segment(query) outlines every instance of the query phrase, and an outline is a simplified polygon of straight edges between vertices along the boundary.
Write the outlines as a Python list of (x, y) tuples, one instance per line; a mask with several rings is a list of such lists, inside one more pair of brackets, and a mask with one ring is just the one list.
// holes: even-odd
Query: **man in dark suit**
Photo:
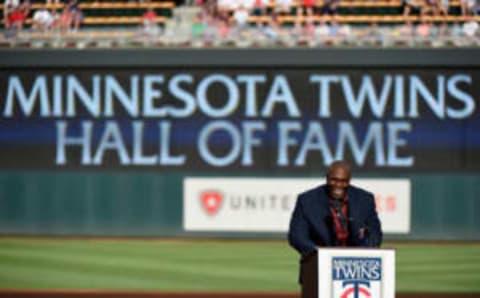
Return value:
[(299, 194), (291, 219), (288, 235), (289, 244), (301, 254), (301, 266), (300, 283), (305, 277), (305, 271), (302, 266), (310, 256), (316, 252), (317, 247), (379, 247), (382, 241), (381, 224), (376, 211), (373, 194), (365, 190), (350, 185), (351, 171), (350, 165), (344, 161), (336, 161), (329, 166), (325, 184)]

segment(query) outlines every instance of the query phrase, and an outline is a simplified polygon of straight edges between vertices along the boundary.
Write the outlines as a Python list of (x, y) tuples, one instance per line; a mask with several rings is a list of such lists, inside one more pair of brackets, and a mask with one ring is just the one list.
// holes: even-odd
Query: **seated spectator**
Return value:
[(231, 2), (237, 2), (234, 5), (234, 9), (236, 9), (240, 7), (241, 6), (245, 7), (248, 10), (253, 10), (254, 7), (256, 3), (256, 0), (236, 0)]
[(47, 6), (51, 6), (53, 4), (57, 6), (60, 5), (60, 0), (53, 0), (53, 3), (52, 0), (46, 0), (46, 4)]
[(212, 0), (203, 0), (201, 8), (202, 18), (203, 20), (208, 15), (213, 16), (217, 14), (218, 12), (217, 4), (216, 1)]
[(271, 40), (277, 40), (279, 35), (280, 27), (281, 27), (279, 23), (278, 16), (276, 12), (272, 12), (270, 16), (269, 20), (267, 24), (263, 29), (264, 34)]
[(480, 10), (480, 0), (475, 0), (475, 3), (472, 9), (470, 10), (472, 10), (472, 14), (474, 15), (478, 15)]
[(39, 9), (33, 14), (32, 23), (32, 28), (39, 31), (44, 32), (48, 31), (52, 29), (53, 29), (55, 20), (54, 17), (50, 11), (49, 11), (46, 7), (46, 6)]
[[(207, 18), (210, 17), (220, 22), (217, 24), (226, 25), (231, 29), (235, 24), (234, 25), (235, 22), (231, 15), (230, 16), (230, 12), (226, 11), (215, 10), (213, 14), (209, 14), (208, 13)], [(208, 20), (208, 24), (212, 23)]]
[(302, 3), (302, 5), (303, 13), (307, 15), (307, 16), (311, 16), (314, 14), (315, 2), (314, 0), (303, 0)]
[(72, 26), (73, 24), (73, 30), (77, 32), (83, 20), (83, 14), (79, 7), (78, 2), (77, 0), (67, 0), (67, 1), (66, 5), (70, 13), (71, 23)]
[(458, 38), (462, 36), (463, 34), (463, 29), (458, 22), (454, 22), (454, 24), (450, 26), (449, 33), (450, 36), (456, 38)]
[(68, 6), (65, 6), (59, 16), (58, 21), (58, 28), (59, 28), (61, 32), (68, 32), (70, 29), (72, 22), (72, 15), (69, 9), (68, 10)]
[(201, 13), (200, 13), (196, 15), (192, 24), (192, 40), (199, 40), (203, 38), (203, 36), (205, 29), (206, 25), (202, 18), (202, 17)]
[(431, 26), (428, 22), (423, 19), (422, 19), (421, 23), (418, 25), (415, 32), (418, 37), (426, 38), (430, 37)]
[(270, 0), (255, 0), (253, 4), (253, 14), (256, 15), (265, 15), (267, 12), (268, 7), (270, 3)]
[(341, 0), (326, 0), (323, 5), (321, 9), (321, 14), (324, 15), (328, 14), (333, 16), (338, 14), (338, 9), (341, 2)]
[(449, 33), (449, 30), (447, 22), (441, 22), (443, 23), (439, 25), (437, 31), (437, 35), (440, 37), (448, 37)]
[(292, 4), (292, 0), (275, 0), (275, 7), (276, 11), (282, 14), (290, 14)]
[(260, 27), (262, 24), (262, 16), (266, 14), (268, 5), (269, 4), (269, 0), (255, 0), (253, 4), (252, 13), (252, 15), (256, 16), (256, 19), (257, 27)]
[(440, 0), (440, 12), (445, 16), (447, 16), (449, 13), (450, 4), (449, 6), (449, 0)]
[(474, 0), (460, 0), (460, 6), (462, 15), (464, 15), (464, 16), (472, 14), (474, 8), (476, 4), (476, 1)]
[(336, 38), (339, 35), (340, 27), (338, 23), (337, 18), (336, 16), (333, 16), (331, 20), (331, 23), (329, 27), (330, 29), (330, 35), (332, 38)]
[(149, 6), (142, 16), (142, 25), (141, 27), (142, 31), (145, 35), (145, 37), (154, 37), (158, 35), (160, 31), (158, 26), (156, 22), (157, 15), (154, 10), (153, 7)]
[(217, 0), (217, 8), (219, 12), (228, 12), (235, 9), (237, 5), (236, 5), (235, 1), (229, 0)]
[(314, 20), (313, 15), (307, 15), (305, 22), (305, 28), (304, 33), (309, 39), (313, 39), (315, 34), (315, 24)]
[(293, 34), (296, 38), (303, 36), (303, 12), (302, 8), (298, 7), (297, 7), (294, 21)]
[[(203, 46), (209, 47), (209, 46), (213, 45), (213, 43), (219, 39), (219, 30), (218, 26), (220, 26), (220, 20), (215, 18), (211, 16), (207, 16), (203, 19), (201, 19), (201, 21), (204, 25), (203, 30), (201, 33), (201, 39), (199, 39), (193, 40), (196, 45), (200, 44), (197, 42), (201, 41)], [(197, 29), (201, 29), (201, 27), (197, 27)]]
[(249, 12), (247, 8), (245, 6), (241, 5), (239, 8), (235, 10), (232, 17), (236, 27), (237, 32), (238, 31), (242, 31), (248, 27), (249, 16)]
[(188, 6), (193, 6), (193, 5), (197, 6), (201, 6), (205, 3), (204, 2), (203, 0), (185, 0), (185, 5)]
[(407, 18), (411, 13), (420, 14), (424, 1), (422, 0), (402, 0), (403, 12), (404, 17)]
[(352, 34), (351, 26), (347, 23), (342, 23), (344, 24), (340, 25), (338, 32), (339, 36), (340, 36), (345, 40), (349, 40)]
[(20, 0), (5, 0), (4, 3), (3, 12), (5, 28), (9, 29), (8, 28), (10, 27), (9, 18), (8, 18), (11, 13), (20, 5)]
[(477, 22), (474, 19), (472, 15), (468, 15), (466, 20), (462, 27), (462, 29), (464, 36), (471, 38), (475, 36), (478, 30), (479, 26)]
[(228, 38), (230, 34), (231, 30), (231, 26), (230, 21), (228, 18), (221, 18), (223, 19), (218, 19), (218, 35), (224, 40)]
[(147, 9), (142, 16), (142, 22), (144, 29), (150, 29), (154, 27), (156, 27), (156, 21), (157, 15), (154, 9), (151, 6), (147, 8)]
[(12, 9), (8, 9), (9, 11), (6, 16), (6, 20), (5, 23), (6, 29), (13, 29), (18, 31), (22, 31), (24, 23), (30, 11), (30, 6), (28, 1), (24, 3), (17, 6)]
[(414, 36), (414, 26), (413, 26), (411, 21), (407, 19), (406, 21), (405, 19), (405, 23), (400, 26), (399, 31), (400, 37), (405, 38), (410, 38)]
[(384, 37), (384, 35), (382, 31), (379, 27), (377, 22), (376, 21), (372, 21), (366, 32), (365, 39), (367, 41), (375, 45), (383, 43)]
[(430, 13), (433, 16), (438, 16), (442, 13), (445, 17), (447, 14), (447, 12), (445, 8), (440, 0), (426, 0), (424, 5), (421, 11), (421, 15), (424, 16)]
[(156, 23), (157, 14), (156, 13), (152, 7), (148, 7), (144, 14), (142, 16), (142, 20), (143, 24), (148, 26)]
[(330, 32), (330, 28), (327, 21), (326, 22), (326, 18), (322, 16), (321, 18), (320, 16), (320, 22), (316, 27), (315, 31), (316, 35), (322, 40), (325, 39), (329, 36)]

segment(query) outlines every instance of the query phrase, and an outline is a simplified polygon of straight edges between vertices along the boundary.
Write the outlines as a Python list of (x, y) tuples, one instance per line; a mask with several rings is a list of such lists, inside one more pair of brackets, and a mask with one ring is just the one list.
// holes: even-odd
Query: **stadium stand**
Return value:
[[(34, 46), (42, 47), (44, 43), (61, 38), (60, 46), (66, 46), (74, 42), (79, 42), (78, 47), (95, 46), (102, 44), (124, 45), (128, 43), (135, 45), (178, 46), (261, 46), (266, 45), (285, 46), (376, 45), (387, 46), (392, 44), (410, 46), (418, 43), (419, 36), (422, 44), (432, 44), (439, 43), (454, 46), (477, 45), (477, 28), (472, 25), (473, 31), (468, 40), (463, 39), (464, 24), (480, 22), (480, 16), (466, 16), (459, 0), (450, 1), (445, 13), (427, 12), (431, 5), (427, 2), (420, 2), (415, 9), (406, 12), (407, 0), (345, 0), (339, 2), (334, 14), (323, 14), (325, 1), (315, 1), (313, 13), (306, 14), (302, 12), (303, 3), (294, 0), (287, 11), (278, 12), (279, 1), (270, 0), (262, 11), (249, 10), (247, 28), (237, 28), (235, 21), (235, 8), (231, 7), (219, 15), (217, 8), (207, 8), (212, 2), (208, 1), (201, 7), (178, 6), (174, 1), (156, 1), (134, 2), (121, 0), (114, 2), (83, 2), (76, 4), (81, 13), (81, 30), (51, 30), (47, 33), (32, 29), (34, 13), (46, 5), (36, 2), (30, 5), (22, 28), (14, 30), (3, 28), (4, 36), (0, 41), (0, 45), (9, 46), (32, 42)], [(339, 31), (321, 40), (317, 38), (323, 24), (327, 24), (330, 31)], [(52, 3), (45, 6), (50, 11), (59, 11), (69, 4)], [(430, 26), (425, 33), (417, 34), (417, 29)], [(2, 20), (6, 11), (6, 4), (1, 4)], [(402, 27), (411, 26), (412, 36)], [(376, 31), (380, 37), (371, 37), (372, 31)], [(355, 37), (363, 36), (360, 43)], [(260, 32), (262, 36), (257, 36), (256, 31)], [(147, 14), (149, 7), (151, 12)]]
[[(156, 20), (156, 22), (162, 24), (166, 22), (167, 18), (171, 17), (172, 10), (175, 6), (175, 3), (170, 1), (161, 1), (157, 2), (93, 2), (81, 3), (77, 6), (84, 12), (86, 16), (84, 20), (86, 27), (103, 25), (104, 26), (118, 26), (139, 25), (141, 22), (141, 17), (144, 11), (150, 7), (154, 8), (159, 15)], [(52, 4), (46, 5), (42, 3), (35, 3), (31, 5), (32, 12), (33, 12), (45, 6), (50, 10), (60, 10), (63, 8), (63, 4)], [(27, 24), (31, 24), (32, 20), (31, 16), (26, 21)], [(2, 13), (4, 10), (4, 4), (0, 5)], [(2, 14), (2, 19), (4, 18), (3, 13)]]

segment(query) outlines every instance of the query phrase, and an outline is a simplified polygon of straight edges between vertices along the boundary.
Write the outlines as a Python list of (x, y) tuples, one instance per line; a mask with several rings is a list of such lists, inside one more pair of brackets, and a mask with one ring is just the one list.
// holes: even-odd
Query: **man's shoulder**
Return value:
[(325, 192), (326, 185), (320, 185), (313, 188), (307, 190), (299, 194), (299, 199), (307, 200), (310, 198), (315, 198), (322, 194), (322, 193), (326, 193)]

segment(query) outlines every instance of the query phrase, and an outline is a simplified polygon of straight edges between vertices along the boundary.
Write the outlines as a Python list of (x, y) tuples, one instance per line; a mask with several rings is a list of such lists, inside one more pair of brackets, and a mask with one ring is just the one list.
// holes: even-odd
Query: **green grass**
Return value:
[[(297, 284), (298, 256), (284, 241), (160, 241), (120, 240), (40, 239), (18, 238), (0, 238), (0, 288), (17, 289), (33, 288), (42, 289), (50, 288), (61, 289), (114, 289), (182, 291), (277, 291), (292, 292), (300, 290)], [(384, 247), (397, 249), (397, 291), (408, 292), (480, 292), (480, 244), (434, 244), (386, 243)]]

